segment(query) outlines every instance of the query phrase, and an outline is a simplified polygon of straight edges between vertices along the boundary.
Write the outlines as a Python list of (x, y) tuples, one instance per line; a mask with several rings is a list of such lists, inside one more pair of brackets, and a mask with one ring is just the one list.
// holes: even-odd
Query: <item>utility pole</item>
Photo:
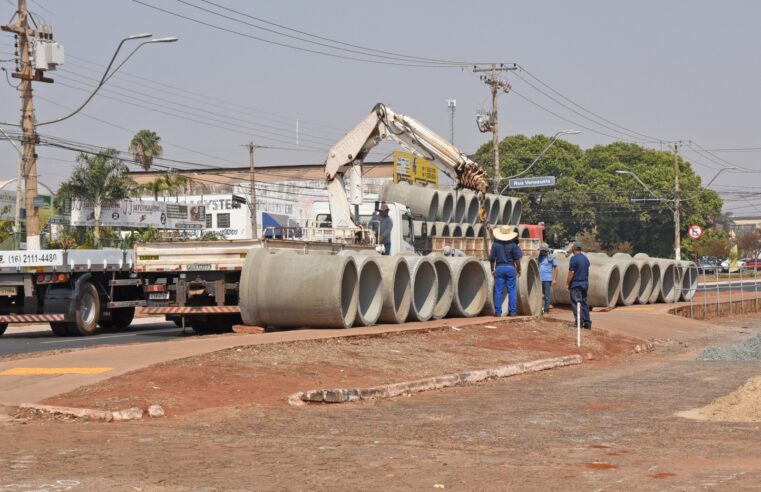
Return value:
[(255, 169), (254, 150), (258, 148), (264, 148), (261, 146), (255, 145), (252, 140), (248, 144), (242, 145), (248, 148), (249, 152), (250, 180), (251, 193), (249, 205), (251, 214), (252, 234), (252, 239), (258, 239), (257, 210), (255, 184), (256, 183), (255, 176)]
[(495, 194), (499, 193), (500, 187), (500, 173), (499, 154), (498, 109), (497, 98), (500, 88), (507, 94), (511, 87), (509, 83), (498, 78), (496, 73), (517, 70), (517, 64), (509, 67), (502, 64), (492, 64), (490, 68), (479, 68), (475, 65), (472, 72), (490, 72), (490, 75), (483, 75), (480, 77), (483, 82), (490, 86), (492, 97), (492, 109), (488, 121), (479, 124), (479, 129), (483, 132), (491, 131), (492, 135), (493, 153), (493, 191)]
[(454, 125), (456, 105), (456, 99), (448, 99), (447, 104), (450, 114), (450, 143), (454, 146)]
[(674, 193), (674, 211), (675, 233), (675, 259), (680, 262), (681, 258), (681, 245), (680, 222), (680, 213), (681, 195), (679, 179), (680, 175), (678, 152), (682, 144), (681, 140), (673, 143), (674, 181)]
[(38, 209), (35, 205), (35, 198), (38, 193), (36, 151), (37, 136), (35, 128), (32, 81), (52, 83), (52, 79), (43, 76), (43, 71), (33, 69), (30, 53), (31, 47), (31, 38), (36, 38), (52, 40), (52, 32), (46, 32), (30, 29), (28, 22), (29, 15), (26, 0), (18, 0), (18, 18), (16, 23), (12, 25), (5, 25), (0, 27), (3, 31), (15, 33), (18, 39), (18, 45), (20, 56), (20, 72), (13, 73), (12, 77), (21, 79), (19, 90), (21, 99), (21, 119), (23, 151), (22, 155), (23, 177), (25, 185), (26, 233), (27, 249), (41, 249)]

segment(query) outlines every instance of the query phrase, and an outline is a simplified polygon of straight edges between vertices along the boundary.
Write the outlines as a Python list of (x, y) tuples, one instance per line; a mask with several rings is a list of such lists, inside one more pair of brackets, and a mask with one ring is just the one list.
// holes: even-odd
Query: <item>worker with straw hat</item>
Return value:
[(494, 239), (489, 257), (492, 275), (494, 276), (494, 291), (493, 295), (496, 317), (502, 316), (502, 306), (504, 298), (504, 290), (507, 286), (508, 294), (508, 316), (517, 316), (517, 298), (516, 279), (521, 275), (520, 259), (523, 255), (517, 240), (518, 233), (511, 226), (503, 225), (493, 229), (492, 233)]

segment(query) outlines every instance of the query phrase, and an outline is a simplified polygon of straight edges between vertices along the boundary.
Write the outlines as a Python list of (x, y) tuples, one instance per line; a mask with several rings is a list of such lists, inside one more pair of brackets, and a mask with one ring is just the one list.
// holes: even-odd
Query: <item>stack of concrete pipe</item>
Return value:
[[(521, 275), (517, 281), (517, 311), (519, 315), (532, 316), (536, 316), (542, 314), (543, 300), (543, 296), (542, 289), (538, 267), (536, 260), (532, 257), (524, 256), (521, 260)], [(487, 275), (488, 283), (488, 299), (483, 308), (482, 315), (495, 315), (495, 310), (494, 299), (493, 295), (494, 289), (494, 279), (491, 273), (491, 267), (489, 261), (481, 261), (482, 265)], [(508, 314), (508, 300), (507, 289), (503, 293), (503, 300), (501, 312), (504, 316)]]
[[(590, 261), (590, 277), (588, 293), (590, 307), (603, 307), (612, 308), (617, 305), (628, 306), (633, 304), (672, 303), (682, 300), (690, 301), (697, 291), (698, 271), (695, 263), (650, 257), (641, 253), (633, 256), (623, 253), (618, 253), (611, 257), (603, 253), (585, 253)], [(558, 274), (559, 282), (552, 288), (553, 304), (571, 305), (570, 295), (565, 286), (570, 258), (560, 255), (558, 259)]]

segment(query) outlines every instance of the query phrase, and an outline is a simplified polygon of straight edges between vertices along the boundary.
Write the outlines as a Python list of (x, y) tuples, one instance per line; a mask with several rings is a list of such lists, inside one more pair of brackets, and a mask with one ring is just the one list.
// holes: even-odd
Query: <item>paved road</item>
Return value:
[(99, 329), (98, 335), (87, 337), (56, 337), (46, 324), (39, 324), (16, 327), (10, 324), (5, 334), (0, 339), (0, 356), (5, 355), (41, 352), (63, 349), (93, 347), (103, 345), (116, 345), (138, 343), (148, 343), (199, 335), (188, 327), (184, 336), (181, 328), (176, 327), (174, 323), (164, 321), (158, 318), (136, 320), (128, 330), (120, 331)]

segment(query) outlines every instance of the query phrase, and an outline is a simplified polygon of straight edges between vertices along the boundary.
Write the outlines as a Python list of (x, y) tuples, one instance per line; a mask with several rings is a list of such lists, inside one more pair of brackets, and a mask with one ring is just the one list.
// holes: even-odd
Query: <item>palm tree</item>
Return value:
[(182, 191), (187, 192), (189, 186), (191, 182), (190, 178), (186, 176), (179, 174), (172, 173), (166, 175), (165, 179), (167, 184), (167, 191), (170, 195), (174, 195), (177, 202), (179, 199), (179, 193)]
[(58, 198), (76, 199), (93, 203), (95, 225), (93, 230), (95, 246), (99, 247), (100, 239), (101, 208), (104, 203), (123, 199), (128, 197), (135, 185), (134, 181), (127, 175), (129, 171), (127, 165), (117, 157), (118, 152), (114, 149), (109, 149), (95, 155), (90, 155), (82, 153), (77, 157), (77, 164), (70, 178), (61, 184), (58, 194)]
[(161, 139), (155, 132), (146, 129), (142, 129), (133, 137), (130, 143), (129, 150), (133, 155), (135, 160), (145, 171), (149, 170), (152, 164), (154, 157), (161, 157), (163, 154), (163, 149), (160, 144)]
[(139, 186), (139, 192), (153, 195), (155, 201), (158, 201), (159, 195), (162, 195), (169, 190), (169, 187), (167, 181), (164, 176), (159, 176), (154, 180), (143, 184)]

